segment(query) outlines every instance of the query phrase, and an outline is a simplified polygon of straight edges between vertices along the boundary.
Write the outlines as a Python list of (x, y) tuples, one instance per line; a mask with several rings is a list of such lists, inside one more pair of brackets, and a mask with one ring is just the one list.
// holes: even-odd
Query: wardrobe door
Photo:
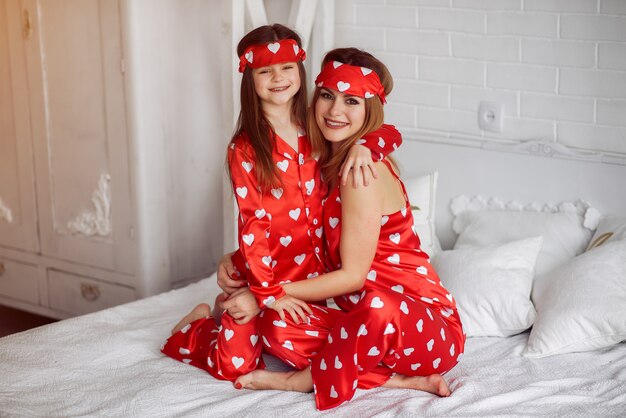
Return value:
[(0, 0), (0, 245), (35, 252), (39, 251), (37, 228), (35, 192), (31, 132), (30, 133), (28, 90), (25, 67), (24, 44), (23, 38), (26, 34), (22, 26), (23, 21), (18, 3), (10, 0)]
[(119, 0), (25, 0), (20, 3), (32, 21), (31, 34), (26, 43), (27, 70), (30, 89), (35, 165), (42, 251), (44, 255), (132, 274), (135, 249), (132, 234), (131, 191), (129, 173), (129, 150), (126, 132), (122, 47)]

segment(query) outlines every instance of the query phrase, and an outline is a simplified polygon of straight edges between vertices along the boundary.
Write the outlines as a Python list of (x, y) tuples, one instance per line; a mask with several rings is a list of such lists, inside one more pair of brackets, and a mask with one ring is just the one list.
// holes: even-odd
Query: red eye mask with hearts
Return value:
[(368, 99), (377, 95), (384, 105), (386, 102), (384, 88), (376, 72), (369, 68), (345, 64), (337, 61), (333, 61), (325, 64), (321, 72), (317, 77), (315, 82), (317, 87), (323, 87), (335, 90), (351, 95)]
[(240, 56), (239, 72), (243, 73), (246, 67), (255, 68), (260, 68), (280, 63), (291, 62), (304, 61), (306, 57), (305, 51), (299, 47), (296, 41), (292, 39), (285, 39), (266, 44), (262, 44), (250, 46), (245, 50), (244, 54)]

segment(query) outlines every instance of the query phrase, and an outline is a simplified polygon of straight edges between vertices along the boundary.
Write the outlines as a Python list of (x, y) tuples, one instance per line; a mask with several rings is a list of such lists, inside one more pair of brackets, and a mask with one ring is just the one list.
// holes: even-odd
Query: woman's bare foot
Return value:
[(438, 374), (434, 374), (427, 376), (407, 376), (400, 374), (396, 374), (382, 386), (384, 387), (391, 388), (403, 388), (424, 391), (435, 394), (442, 397), (450, 396), (451, 392), (447, 384), (442, 376)]
[(222, 307), (222, 303), (227, 297), (226, 293), (221, 293), (217, 295), (217, 296), (214, 303), (214, 307), (212, 313), (213, 318), (214, 318), (217, 325), (219, 326), (221, 323), (221, 318), (224, 311)]
[(256, 370), (239, 377), (235, 382), (235, 387), (239, 389), (243, 388), (255, 390), (281, 390), (285, 391), (310, 392), (313, 390), (313, 384), (310, 367), (301, 371), (279, 372), (272, 372), (265, 370)]
[(172, 335), (176, 333), (192, 322), (201, 318), (205, 318), (211, 316), (211, 309), (209, 305), (205, 303), (201, 303), (195, 307), (192, 311), (180, 320), (180, 321), (171, 331)]

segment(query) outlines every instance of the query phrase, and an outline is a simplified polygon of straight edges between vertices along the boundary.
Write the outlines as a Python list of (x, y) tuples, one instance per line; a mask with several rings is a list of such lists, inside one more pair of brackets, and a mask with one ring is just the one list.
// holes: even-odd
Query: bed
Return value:
[[(0, 339), (0, 416), (238, 416), (368, 416), (385, 417), (408, 416), (626, 416), (626, 352), (625, 335), (614, 336), (614, 343), (587, 351), (534, 357), (523, 356), (532, 333), (524, 331), (505, 336), (474, 336), (469, 338), (460, 363), (445, 376), (454, 394), (447, 399), (409, 390), (376, 389), (369, 391), (358, 390), (352, 402), (325, 413), (317, 412), (311, 394), (262, 391), (235, 390), (229, 382), (217, 381), (204, 372), (166, 357), (158, 351), (174, 323), (196, 303), (213, 300), (218, 291), (214, 275), (184, 288), (91, 314), (70, 319)], [(436, 198), (432, 195), (433, 215), (426, 221), (435, 225), (444, 248), (453, 248), (453, 215), (449, 210), (451, 198), (459, 194), (497, 196), (506, 202), (514, 198), (530, 202), (584, 198), (593, 200), (598, 212), (626, 215), (626, 198), (608, 186), (620, 187), (626, 177), (626, 165), (592, 162), (589, 157), (558, 159), (492, 150), (482, 150), (408, 140), (400, 160), (407, 177), (438, 169), (440, 178)], [(476, 167), (477, 158), (498, 172), (497, 176), (485, 177), (482, 168), (474, 170), (457, 183), (451, 182), (447, 174), (464, 167)], [(544, 184), (546, 190), (527, 185), (546, 180), (545, 169), (559, 187)], [(425, 152), (433, 157), (419, 166), (414, 161)], [(278, 370), (286, 367), (268, 356), (269, 367)], [(530, 165), (532, 173), (520, 180), (519, 173), (527, 172)], [(626, 315), (613, 325), (620, 327), (626, 320)], [(604, 181), (605, 188), (590, 187)], [(586, 179), (572, 185), (572, 178)], [(626, 282), (626, 274), (617, 284)], [(512, 175), (507, 184), (503, 177)]]

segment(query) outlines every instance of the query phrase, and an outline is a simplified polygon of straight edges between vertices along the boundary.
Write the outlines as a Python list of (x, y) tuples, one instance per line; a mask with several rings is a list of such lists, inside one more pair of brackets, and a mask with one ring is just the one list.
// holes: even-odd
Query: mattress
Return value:
[[(160, 347), (179, 318), (199, 302), (212, 301), (218, 290), (214, 276), (183, 288), (92, 314), (70, 319), (0, 339), (0, 416), (149, 416), (153, 417), (186, 416), (218, 417), (311, 416), (391, 417), (406, 416), (582, 416), (626, 416), (626, 343), (593, 352), (560, 355), (539, 359), (528, 359), (520, 356), (528, 337), (526, 333), (507, 338), (469, 338), (460, 363), (445, 376), (453, 394), (447, 398), (410, 390), (390, 389), (358, 390), (352, 402), (330, 411), (317, 412), (312, 394), (271, 391), (235, 390), (231, 383), (216, 380), (203, 371), (168, 358), (160, 353)], [(269, 359), (271, 369), (285, 368), (278, 361)]]

